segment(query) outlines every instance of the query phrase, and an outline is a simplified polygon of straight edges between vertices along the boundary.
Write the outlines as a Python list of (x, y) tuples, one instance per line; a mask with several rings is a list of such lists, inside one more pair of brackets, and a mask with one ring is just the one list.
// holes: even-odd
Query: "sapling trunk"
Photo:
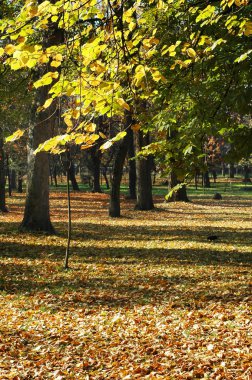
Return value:
[(64, 267), (65, 269), (69, 269), (69, 260), (70, 252), (71, 234), (71, 203), (70, 184), (70, 176), (69, 174), (70, 170), (70, 166), (69, 151), (67, 154), (67, 197), (68, 215), (68, 233), (66, 250), (65, 257), (65, 263)]
[(9, 162), (9, 156), (10, 155), (6, 154), (6, 167), (7, 171), (8, 187), (8, 193), (10, 197), (12, 196), (12, 192), (11, 179), (10, 173)]

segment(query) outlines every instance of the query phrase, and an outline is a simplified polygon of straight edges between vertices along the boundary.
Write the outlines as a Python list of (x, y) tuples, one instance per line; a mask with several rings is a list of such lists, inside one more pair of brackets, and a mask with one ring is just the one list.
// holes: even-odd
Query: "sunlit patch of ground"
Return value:
[[(156, 209), (151, 212), (134, 212), (134, 203), (123, 200), (121, 219), (110, 219), (107, 212), (108, 196), (104, 194), (74, 193), (72, 198), (73, 214), (73, 240), (71, 246), (70, 271), (63, 271), (63, 264), (66, 241), (67, 202), (65, 193), (52, 193), (51, 202), (52, 220), (58, 232), (57, 236), (21, 234), (16, 231), (22, 217), (24, 196), (15, 195), (9, 203), (10, 213), (0, 217), (0, 379), (177, 379), (251, 380), (252, 376), (251, 298), (252, 206), (251, 198), (227, 197), (221, 202), (198, 197), (191, 203), (164, 203), (162, 197), (156, 198)], [(207, 241), (208, 235), (216, 235), (220, 238), (215, 242)]]

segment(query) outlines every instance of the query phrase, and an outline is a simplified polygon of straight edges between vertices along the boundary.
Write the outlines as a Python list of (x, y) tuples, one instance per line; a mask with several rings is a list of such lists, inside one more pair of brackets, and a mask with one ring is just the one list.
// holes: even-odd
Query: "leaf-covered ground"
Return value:
[[(67, 271), (62, 270), (66, 240), (66, 196), (62, 193), (52, 193), (52, 220), (58, 232), (58, 236), (19, 234), (16, 229), (22, 217), (24, 196), (15, 195), (11, 201), (9, 214), (0, 216), (0, 379), (57, 379), (100, 379), (185, 379), (252, 380), (251, 294), (251, 253), (252, 241), (251, 218), (252, 204), (249, 198), (228, 197), (221, 201), (215, 201), (197, 198), (192, 204), (164, 204), (162, 198), (156, 199), (156, 209), (151, 212), (133, 212), (133, 203), (123, 202), (122, 219), (112, 219), (107, 216), (107, 195), (80, 193), (73, 196), (73, 233), (71, 269)], [(218, 242), (209, 242), (206, 237), (213, 234), (219, 236)]]

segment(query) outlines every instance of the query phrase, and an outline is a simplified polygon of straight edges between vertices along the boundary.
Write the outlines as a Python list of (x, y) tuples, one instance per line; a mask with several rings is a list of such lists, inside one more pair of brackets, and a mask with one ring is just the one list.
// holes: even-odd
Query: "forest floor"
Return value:
[[(104, 194), (74, 193), (72, 198), (73, 210), (73, 240), (71, 245), (70, 270), (64, 271), (63, 266), (67, 233), (67, 205), (65, 193), (53, 192), (51, 196), (51, 207), (52, 221), (58, 232), (57, 236), (22, 234), (17, 231), (23, 212), (24, 196), (16, 194), (8, 201), (10, 213), (0, 216), (0, 379), (24, 380), (63, 379), (101, 380), (106, 379), (183, 379), (252, 380), (252, 281), (252, 228), (252, 197), (226, 196), (221, 202), (197, 196), (192, 203), (164, 203), (162, 197), (155, 197), (156, 209), (150, 212), (135, 211), (131, 201), (122, 201), (122, 218), (112, 219), (107, 216), (108, 195)], [(215, 242), (207, 241), (208, 235), (216, 235), (220, 238)]]

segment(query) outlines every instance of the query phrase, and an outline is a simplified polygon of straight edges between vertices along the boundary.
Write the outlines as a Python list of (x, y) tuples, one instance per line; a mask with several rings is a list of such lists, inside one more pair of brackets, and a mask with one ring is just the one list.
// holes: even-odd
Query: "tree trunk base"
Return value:
[(130, 195), (126, 195), (125, 198), (125, 200), (135, 200), (138, 198), (136, 196)]
[(0, 210), (1, 213), (7, 213), (10, 211), (6, 208), (8, 207), (1, 207)]
[(90, 192), (95, 193), (102, 194), (105, 193), (101, 190), (95, 190), (95, 189)]
[(38, 224), (37, 222), (29, 220), (27, 221), (25, 220), (20, 224), (19, 229), (20, 232), (33, 232), (44, 233), (50, 235), (55, 235), (56, 233), (55, 229), (54, 228), (51, 223), (52, 222), (47, 222), (42, 224)]
[(119, 211), (115, 211), (109, 210), (109, 217), (115, 218), (119, 218), (121, 215), (120, 216), (120, 211), (118, 212)]
[(155, 208), (153, 204), (147, 205), (142, 205), (136, 204), (134, 209), (140, 211), (150, 211), (154, 209)]
[(184, 199), (177, 198), (172, 197), (166, 200), (168, 201), (165, 201), (169, 203), (172, 202), (183, 202), (187, 203), (191, 202), (188, 198)]

